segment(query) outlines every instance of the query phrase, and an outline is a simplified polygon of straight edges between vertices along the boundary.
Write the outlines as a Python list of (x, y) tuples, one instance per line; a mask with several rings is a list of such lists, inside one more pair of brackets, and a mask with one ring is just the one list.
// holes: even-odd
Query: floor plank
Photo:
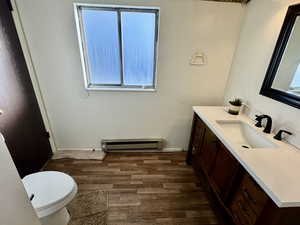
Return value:
[(58, 170), (70, 174), (76, 181), (79, 188), (79, 192), (85, 192), (93, 190), (104, 190), (108, 192), (109, 203), (108, 218), (108, 225), (206, 225), (211, 224), (220, 225), (211, 207), (204, 191), (201, 186), (200, 182), (195, 176), (191, 167), (184, 164), (186, 153), (109, 153), (104, 161), (71, 159), (63, 159), (51, 160), (48, 164), (45, 170)]

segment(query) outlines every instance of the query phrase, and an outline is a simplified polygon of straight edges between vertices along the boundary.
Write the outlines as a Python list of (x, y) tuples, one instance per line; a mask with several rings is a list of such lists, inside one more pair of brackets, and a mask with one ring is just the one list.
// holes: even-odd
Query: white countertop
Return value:
[[(279, 207), (300, 207), (300, 150), (284, 142), (273, 139), (274, 134), (266, 134), (262, 132), (262, 128), (258, 128), (254, 126), (254, 122), (244, 115), (239, 115), (237, 116), (231, 115), (224, 110), (224, 107), (206, 106), (194, 106), (193, 108), (194, 112), (198, 115), (215, 134), (248, 172), (275, 203)], [(264, 136), (278, 146), (274, 148), (245, 149), (230, 141), (230, 137), (228, 137), (220, 125), (215, 120), (241, 120), (251, 125), (255, 129), (259, 131)]]

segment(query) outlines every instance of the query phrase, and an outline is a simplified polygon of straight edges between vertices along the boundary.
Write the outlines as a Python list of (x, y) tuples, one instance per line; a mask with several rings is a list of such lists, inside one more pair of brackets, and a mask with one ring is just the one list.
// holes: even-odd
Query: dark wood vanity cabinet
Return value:
[(187, 163), (192, 165), (196, 173), (202, 177), (205, 181), (205, 186), (209, 187), (211, 194), (221, 208), (229, 222), (238, 225), (300, 225), (300, 211), (298, 207), (292, 208), (279, 208), (260, 187), (216, 136), (196, 114), (194, 116), (190, 141), (187, 157)]
[(233, 182), (233, 180), (237, 174), (239, 168), (239, 164), (237, 161), (226, 148), (219, 140), (216, 136), (204, 123), (195, 113), (194, 117), (192, 130), (192, 134), (190, 142), (190, 147), (187, 158), (191, 157), (190, 161), (196, 171), (200, 171), (204, 172), (207, 177), (209, 177), (210, 184), (221, 199), (226, 200), (228, 193), (230, 187)]

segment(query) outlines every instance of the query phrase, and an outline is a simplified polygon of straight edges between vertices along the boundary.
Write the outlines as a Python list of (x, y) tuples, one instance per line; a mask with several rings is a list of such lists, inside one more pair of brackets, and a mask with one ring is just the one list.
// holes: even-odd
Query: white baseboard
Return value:
[[(94, 151), (92, 150), (99, 151), (104, 151), (100, 148), (57, 148), (57, 151)], [(163, 148), (162, 151), (153, 151), (156, 152), (182, 152), (186, 151), (182, 148), (177, 148), (173, 147), (175, 148)], [(148, 152), (150, 151), (146, 151), (144, 152)]]
[(62, 159), (66, 158), (77, 159), (86, 159), (99, 160), (103, 160), (107, 154), (100, 149), (93, 151), (93, 149), (70, 149), (61, 149), (57, 151), (56, 152), (52, 157), (52, 159)]
[(182, 148), (163, 148), (163, 150), (161, 151), (166, 152), (182, 152), (185, 150)]
[(94, 151), (92, 150), (98, 151), (102, 151), (102, 149), (100, 148), (57, 148), (57, 151)]

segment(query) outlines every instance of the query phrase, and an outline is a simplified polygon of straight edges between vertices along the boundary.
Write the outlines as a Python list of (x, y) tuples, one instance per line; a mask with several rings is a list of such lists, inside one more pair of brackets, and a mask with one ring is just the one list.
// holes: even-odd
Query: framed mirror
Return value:
[(261, 89), (260, 94), (271, 98), (295, 107), (300, 108), (300, 4), (296, 4), (289, 7), (277, 42), (264, 81)]

